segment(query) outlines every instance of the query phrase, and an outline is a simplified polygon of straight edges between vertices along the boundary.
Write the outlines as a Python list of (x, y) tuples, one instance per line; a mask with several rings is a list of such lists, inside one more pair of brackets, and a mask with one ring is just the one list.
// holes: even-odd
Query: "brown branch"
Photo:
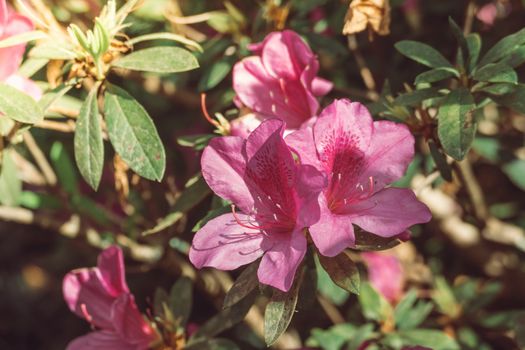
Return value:
[(379, 95), (376, 91), (376, 83), (374, 79), (371, 71), (368, 67), (365, 59), (359, 49), (358, 43), (355, 35), (349, 35), (347, 38), (349, 48), (353, 53), (360, 72), (360, 74), (365, 85), (368, 90), (368, 94), (370, 94), (370, 100), (376, 101), (379, 99)]
[(57, 177), (48, 161), (47, 160), (44, 154), (39, 147), (33, 137), (29, 131), (28, 131), (23, 134), (23, 138), (27, 148), (40, 169), (46, 181), (49, 185), (53, 186), (57, 184)]
[(474, 174), (470, 163), (467, 157), (464, 160), (456, 163), (456, 167), (459, 171), (461, 177), (468, 193), (473, 206), (476, 217), (484, 224), (489, 217), (489, 214), (482, 189)]

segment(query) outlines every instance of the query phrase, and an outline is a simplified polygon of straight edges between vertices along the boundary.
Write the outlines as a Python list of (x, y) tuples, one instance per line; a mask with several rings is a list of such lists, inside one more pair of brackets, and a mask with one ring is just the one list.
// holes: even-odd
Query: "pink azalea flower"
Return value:
[(233, 136), (214, 138), (203, 152), (201, 163), (203, 176), (208, 184), (216, 194), (234, 203), (242, 213), (236, 213), (232, 208), (232, 213), (222, 215), (210, 221), (195, 234), (189, 256), (190, 260), (197, 268), (212, 267), (222, 270), (231, 270), (252, 262), (262, 257), (258, 271), (258, 281), (287, 292), (293, 283), (295, 273), (307, 250), (305, 228), (317, 221), (319, 217), (318, 196), (326, 184), (326, 178), (312, 166), (298, 164), (283, 139), (285, 124), (276, 118), (265, 121), (245, 139)]
[(374, 121), (366, 108), (361, 103), (352, 103), (347, 100), (337, 100), (322, 111), (313, 128), (306, 128), (290, 134), (286, 139), (288, 144), (297, 151), (302, 163), (313, 165), (327, 175), (329, 183), (319, 199), (321, 214), (320, 220), (312, 225), (309, 230), (314, 243), (324, 256), (335, 256), (347, 248), (355, 245), (354, 225), (382, 237), (390, 237), (398, 235), (414, 224), (427, 222), (432, 218), (428, 208), (418, 200), (410, 189), (395, 188), (386, 186), (403, 176), (414, 155), (414, 138), (406, 126), (388, 121)]
[(368, 267), (368, 273), (370, 282), (374, 288), (384, 296), (388, 301), (393, 302), (397, 301), (403, 295), (404, 281), (405, 283), (403, 270), (400, 261), (395, 256), (384, 253), (370, 252), (366, 252), (361, 254), (361, 255)]
[[(25, 92), (37, 100), (41, 97), (41, 91), (34, 82), (26, 78), (16, 74), (17, 71), (22, 61), (25, 50), (25, 44), (21, 44), (15, 46), (0, 48), (0, 82), (4, 82)], [(0, 40), (4, 40), (12, 36), (31, 31), (34, 27), (30, 19), (22, 15), (18, 14), (8, 7), (6, 0), (0, 0)]]
[(122, 250), (115, 246), (110, 246), (99, 255), (97, 267), (74, 270), (66, 275), (63, 282), (63, 290), (64, 298), (70, 310), (89, 322), (95, 330), (87, 335), (77, 338), (68, 344), (67, 350), (111, 349), (116, 350), (143, 350), (148, 349), (150, 344), (158, 338), (153, 328), (146, 321), (138, 309), (126, 283)]
[(242, 60), (235, 65), (233, 71), (233, 86), (237, 96), (237, 100), (257, 113), (263, 118), (278, 118), (284, 120), (288, 129), (297, 129), (307, 120), (317, 114), (319, 107), (318, 97), (325, 95), (332, 89), (332, 83), (316, 76), (319, 68), (319, 63), (316, 57), (308, 46), (297, 33), (289, 30), (281, 32), (274, 32), (269, 34), (262, 43), (254, 44), (249, 48), (256, 54)]

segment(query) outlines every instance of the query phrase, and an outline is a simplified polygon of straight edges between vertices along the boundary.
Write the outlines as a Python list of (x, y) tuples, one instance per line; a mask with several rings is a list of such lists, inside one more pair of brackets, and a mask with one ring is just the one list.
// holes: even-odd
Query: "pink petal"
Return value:
[(313, 166), (309, 165), (300, 165), (298, 171), (296, 189), (298, 195), (299, 205), (299, 210), (296, 221), (298, 226), (303, 227), (307, 227), (316, 223), (320, 219), (319, 197), (321, 193), (326, 187), (328, 183), (326, 175), (322, 173)]
[(312, 91), (315, 96), (321, 97), (327, 94), (331, 91), (333, 87), (333, 83), (325, 79), (319, 77), (315, 77), (312, 81), (311, 86)]
[(359, 183), (367, 183), (367, 179), (372, 177), (375, 191), (381, 190), (387, 185), (401, 178), (405, 173), (407, 168), (414, 156), (414, 138), (406, 125), (396, 123), (388, 121), (378, 121), (373, 123), (373, 133), (369, 147), (365, 154), (365, 163)]
[[(271, 77), (264, 67), (259, 57), (248, 57), (235, 64), (233, 71), (233, 87), (240, 101), (245, 105), (254, 111), (262, 114), (268, 116), (278, 117), (286, 122), (289, 128), (297, 128), (312, 115), (310, 111), (306, 93), (302, 84), (299, 80), (280, 82), (278, 79)], [(282, 90), (286, 87), (286, 91)]]
[(123, 293), (130, 293), (125, 278), (125, 270), (123, 254), (121, 249), (117, 246), (110, 246), (100, 253), (98, 257), (98, 268), (103, 279), (106, 284), (107, 289), (112, 295), (116, 297)]
[(264, 42), (261, 55), (264, 66), (271, 75), (276, 78), (283, 78), (287, 80), (298, 80), (307, 65), (309, 65), (314, 56), (311, 50), (298, 34), (290, 30), (286, 30), (282, 32), (275, 32), (267, 36)]
[(138, 350), (144, 350), (148, 348), (138, 348), (134, 345), (127, 343), (119, 337), (116, 333), (109, 331), (95, 331), (97, 332), (92, 332), (84, 336), (78, 337), (68, 344), (66, 350)]
[(156, 339), (156, 334), (149, 324), (147, 323), (135, 304), (134, 297), (130, 294), (122, 294), (114, 303), (111, 310), (113, 322), (116, 331), (119, 335), (126, 343), (133, 344), (139, 348), (148, 348), (148, 345)]
[(286, 136), (285, 140), (288, 145), (298, 157), (300, 160), (301, 164), (313, 165), (314, 167), (320, 168), (319, 160), (313, 136), (313, 131), (312, 127), (306, 127), (295, 131)]
[[(295, 218), (296, 211), (295, 188), (296, 165), (292, 155), (282, 136), (286, 125), (281, 121), (274, 118), (263, 122), (257, 129), (253, 131), (247, 139), (245, 148), (248, 161), (246, 170), (245, 179), (254, 198), (258, 198), (255, 204), (261, 215), (276, 216), (275, 220), (280, 222), (283, 217)], [(292, 229), (296, 222), (291, 222)]]
[(283, 233), (279, 236), (272, 235), (272, 240), (264, 243), (268, 246), (259, 266), (258, 273), (258, 278), (261, 283), (269, 285), (285, 292), (289, 290), (293, 283), (295, 274), (297, 269), (304, 257), (307, 249), (306, 239), (301, 228), (296, 228), (292, 233)]
[(43, 93), (39, 86), (33, 81), (29, 79), (17, 74), (13, 74), (6, 79), (5, 83), (20, 90), (24, 92), (32, 97), (37, 101), (41, 98)]
[(243, 138), (243, 139), (247, 138), (250, 133), (258, 127), (264, 118), (260, 114), (256, 113), (251, 113), (235, 119), (230, 122), (230, 136), (238, 136)]
[(412, 190), (408, 189), (394, 188), (386, 188), (376, 193), (369, 198), (347, 208), (346, 212), (350, 215), (352, 222), (367, 231), (383, 237), (391, 237), (401, 233), (411, 226), (416, 224), (429, 222), (431, 218), (431, 214), (427, 206), (418, 200)]
[(110, 310), (115, 298), (106, 288), (106, 283), (102, 281), (102, 277), (96, 267), (91, 269), (80, 269), (72, 271), (65, 276), (63, 282), (63, 292), (64, 298), (70, 310), (79, 316), (86, 319), (91, 323), (100, 328), (105, 329), (112, 329)]
[(211, 140), (209, 144), (204, 151), (201, 159), (202, 173), (204, 178), (212, 190), (218, 195), (236, 204), (242, 211), (249, 212), (253, 207), (253, 200), (243, 178), (246, 166), (243, 152), (244, 140), (240, 137), (233, 136), (229, 137), (219, 137)]
[[(21, 64), (25, 48), (24, 44), (13, 46), (0, 49), (0, 81), (4, 81), (8, 77), (16, 72)], [(3, 34), (0, 38), (2, 40), (14, 35), (16, 35), (33, 30), (33, 24), (28, 18), (17, 14), (11, 14), (8, 18)]]
[(352, 222), (348, 216), (335, 214), (327, 207), (326, 197), (322, 194), (319, 198), (319, 204), (321, 212), (321, 216), (318, 222), (309, 227), (309, 231), (315, 245), (321, 254), (325, 256), (332, 257), (337, 255), (347, 248), (355, 245), (355, 237)]
[[(260, 257), (263, 253), (261, 246), (264, 237), (260, 230), (247, 228), (240, 225), (235, 218), (233, 214), (225, 214), (211, 220), (195, 234), (189, 254), (189, 258), (193, 265), (198, 268), (207, 267), (213, 267), (222, 270), (232, 270), (252, 262)], [(237, 212), (237, 218), (245, 225), (256, 224), (246, 215)]]
[(393, 255), (389, 255), (384, 253), (370, 252), (365, 252), (361, 254), (368, 267), (368, 273), (370, 282), (374, 288), (382, 294), (389, 301), (393, 302), (399, 299), (402, 294), (404, 286), (404, 276), (402, 267), (400, 261)]
[(7, 25), (8, 17), (8, 8), (6, 0), (0, 0), (0, 37), (3, 37), (3, 34)]

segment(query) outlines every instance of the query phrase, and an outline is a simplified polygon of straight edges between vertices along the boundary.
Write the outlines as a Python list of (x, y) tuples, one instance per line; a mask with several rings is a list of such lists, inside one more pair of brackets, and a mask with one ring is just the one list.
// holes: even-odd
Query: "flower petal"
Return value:
[(319, 198), (319, 204), (321, 212), (321, 216), (317, 223), (313, 224), (309, 229), (310, 234), (315, 245), (321, 254), (325, 256), (332, 257), (337, 255), (347, 248), (355, 245), (355, 238), (353, 226), (351, 220), (348, 216), (335, 214), (327, 207), (326, 197), (322, 194)]
[(321, 169), (314, 140), (313, 129), (311, 126), (309, 126), (295, 131), (286, 136), (285, 140), (288, 145), (300, 159), (301, 164), (311, 165), (315, 167)]
[(127, 343), (136, 345), (139, 348), (144, 349), (148, 348), (148, 345), (154, 341), (157, 336), (151, 326), (147, 323), (137, 307), (134, 298), (131, 294), (122, 294), (115, 302), (112, 307), (111, 311), (113, 323), (117, 334)]
[(24, 92), (32, 97), (37, 101), (41, 98), (43, 93), (39, 86), (33, 81), (29, 79), (17, 74), (13, 74), (6, 79), (5, 83), (20, 90)]
[(8, 8), (7, 1), (5, 0), (0, 0), (0, 37), (3, 37), (3, 34), (7, 25), (8, 17)]
[(318, 97), (321, 97), (329, 93), (332, 89), (334, 84), (331, 82), (325, 79), (319, 77), (315, 77), (312, 81), (311, 85), (311, 89), (314, 95)]
[(320, 219), (319, 197), (321, 193), (326, 187), (328, 183), (326, 175), (322, 173), (313, 166), (309, 165), (299, 165), (298, 170), (296, 189), (299, 198), (299, 210), (296, 221), (298, 227), (307, 227), (316, 223)]
[(107, 289), (114, 297), (118, 297), (121, 293), (130, 293), (125, 278), (125, 268), (122, 250), (117, 246), (110, 246), (100, 253), (98, 257), (98, 268), (103, 279), (106, 284)]
[[(24, 44), (20, 44), (12, 47), (0, 48), (0, 81), (4, 81), (8, 77), (17, 71), (22, 61), (26, 45)], [(0, 38), (2, 40), (14, 35), (16, 35), (33, 30), (33, 25), (29, 18), (16, 14), (9, 14), (3, 34)]]
[(369, 198), (349, 207), (345, 210), (350, 216), (353, 223), (367, 231), (383, 237), (391, 237), (403, 232), (412, 225), (429, 222), (431, 218), (431, 213), (425, 204), (417, 200), (415, 195), (412, 190), (408, 189), (394, 188), (386, 188), (376, 193)]
[[(127, 343), (118, 336), (115, 332), (107, 331), (95, 331), (97, 332), (92, 332), (84, 336), (78, 337), (68, 344), (66, 350), (95, 350), (93, 349), (102, 350), (138, 350), (136, 346)], [(147, 348), (142, 348), (139, 350), (145, 350)]]
[(244, 139), (240, 137), (232, 136), (230, 137), (219, 137), (212, 139), (204, 151), (201, 159), (202, 173), (204, 178), (212, 190), (221, 197), (231, 201), (243, 211), (248, 212), (253, 208), (253, 200), (243, 178), (246, 166), (243, 154)]
[(375, 252), (363, 252), (361, 255), (368, 267), (368, 273), (370, 282), (374, 288), (382, 294), (389, 301), (393, 302), (399, 299), (403, 293), (404, 283), (404, 276), (402, 267), (400, 261), (393, 255)]
[(265, 118), (259, 114), (253, 112), (240, 117), (235, 119), (230, 122), (230, 136), (238, 136), (243, 138), (247, 138), (250, 133), (257, 128), (260, 124)]
[(406, 125), (396, 123), (388, 121), (378, 121), (373, 123), (374, 129), (370, 145), (365, 154), (365, 163), (361, 178), (360, 183), (366, 183), (367, 179), (372, 177), (374, 184), (374, 188), (376, 192), (402, 177), (414, 156), (414, 138)]
[[(259, 258), (263, 253), (261, 246), (264, 237), (260, 230), (247, 228), (240, 225), (237, 221), (233, 214), (225, 214), (211, 220), (195, 234), (189, 254), (189, 258), (193, 265), (200, 269), (203, 267), (213, 267), (222, 270), (232, 270), (249, 263)], [(248, 226), (253, 224), (248, 216), (240, 213), (236, 215), (240, 222)]]
[(112, 303), (115, 301), (115, 297), (106, 288), (106, 284), (103, 280), (97, 267), (90, 269), (80, 269), (72, 271), (65, 276), (63, 282), (63, 292), (64, 298), (70, 310), (79, 316), (86, 319), (91, 323), (96, 326), (103, 329), (113, 329), (110, 312)]
[[(286, 30), (282, 32), (275, 32), (268, 35), (265, 39), (261, 54), (262, 60), (265, 68), (274, 78), (283, 78), (287, 80), (298, 80), (305, 69), (315, 57), (308, 45), (304, 42), (298, 34), (290, 30)], [(318, 72), (315, 71), (314, 76)]]
[(259, 266), (258, 273), (258, 278), (261, 283), (274, 287), (285, 292), (289, 290), (293, 283), (295, 274), (306, 253), (307, 247), (307, 243), (302, 228), (296, 228), (292, 233), (282, 233), (279, 235), (272, 235), (272, 239), (265, 242), (268, 246)]

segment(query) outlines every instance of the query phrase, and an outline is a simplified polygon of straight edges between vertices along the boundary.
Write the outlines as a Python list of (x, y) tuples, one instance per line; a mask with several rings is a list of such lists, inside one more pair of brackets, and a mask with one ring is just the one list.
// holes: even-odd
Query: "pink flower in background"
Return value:
[(304, 229), (318, 220), (319, 216), (318, 196), (326, 184), (326, 178), (312, 166), (298, 164), (283, 139), (285, 124), (276, 118), (262, 122), (246, 139), (233, 136), (214, 138), (204, 151), (201, 162), (203, 176), (210, 187), (217, 195), (234, 203), (242, 213), (236, 213), (232, 208), (232, 213), (222, 215), (210, 221), (195, 234), (189, 256), (190, 260), (197, 268), (212, 267), (222, 270), (232, 270), (262, 257), (258, 271), (258, 277), (260, 282), (285, 291), (289, 290), (292, 285), (295, 273), (306, 252), (307, 244)]
[(278, 118), (284, 120), (288, 129), (297, 129), (307, 120), (317, 115), (319, 104), (317, 98), (326, 94), (332, 89), (332, 83), (317, 76), (319, 63), (316, 57), (308, 46), (297, 33), (289, 30), (281, 32), (274, 32), (269, 34), (262, 43), (255, 44), (250, 47), (256, 56), (247, 57), (235, 65), (233, 71), (233, 87), (237, 95), (237, 101), (248, 107), (262, 119), (271, 118)]
[(497, 19), (501, 19), (507, 17), (510, 13), (512, 9), (510, 2), (507, 0), (496, 0), (482, 6), (476, 13), (476, 18), (483, 23), (488, 27), (492, 27)]
[(312, 225), (309, 230), (314, 243), (324, 256), (334, 256), (355, 244), (354, 225), (379, 236), (390, 237), (398, 235), (414, 224), (427, 222), (432, 218), (428, 208), (418, 200), (410, 189), (384, 187), (403, 176), (414, 155), (414, 139), (407, 126), (387, 121), (374, 121), (366, 108), (361, 103), (352, 103), (347, 100), (337, 100), (322, 111), (312, 128), (304, 128), (289, 135), (285, 140), (296, 151), (303, 164), (311, 164), (327, 175), (329, 182), (328, 186), (319, 197), (321, 213), (320, 220)]
[(404, 281), (404, 275), (402, 266), (399, 260), (395, 256), (384, 253), (370, 252), (365, 252), (361, 254), (368, 268), (369, 280), (373, 287), (385, 297), (388, 301), (393, 302), (397, 301), (403, 295)]
[(133, 296), (130, 292), (125, 279), (124, 263), (122, 251), (117, 246), (111, 246), (99, 254), (97, 267), (91, 268), (84, 268), (72, 271), (65, 276), (63, 283), (63, 292), (64, 298), (70, 310), (88, 321), (96, 330), (71, 342), (66, 349), (70, 350), (106, 349), (123, 350), (137, 350), (148, 349), (150, 344), (157, 339), (157, 335), (141, 314), (136, 305)]
[[(42, 94), (40, 88), (32, 81), (26, 78), (16, 74), (17, 71), (22, 61), (25, 49), (25, 45), (21, 44), (15, 46), (0, 48), (0, 82), (4, 82), (18, 89), (23, 91), (38, 100)], [(9, 8), (5, 0), (0, 0), (0, 40), (4, 40), (12, 36), (24, 33), (33, 30), (33, 24), (30, 19), (15, 12)]]

